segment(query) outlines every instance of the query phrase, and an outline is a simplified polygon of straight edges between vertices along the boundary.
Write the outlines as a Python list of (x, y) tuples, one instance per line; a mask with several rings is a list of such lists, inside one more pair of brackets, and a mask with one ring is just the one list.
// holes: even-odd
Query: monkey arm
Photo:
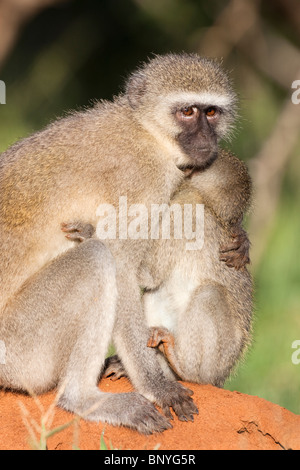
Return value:
[(159, 363), (156, 353), (152, 348), (147, 348), (148, 334), (148, 330), (145, 319), (145, 314), (139, 288), (138, 282), (134, 268), (131, 269), (127, 261), (117, 263), (117, 283), (118, 289), (117, 316), (114, 327), (113, 338), (112, 338), (118, 354), (131, 381), (135, 388), (143, 395), (151, 401), (160, 406), (166, 416), (171, 419), (170, 407), (172, 408), (179, 419), (184, 421), (189, 420), (193, 421), (193, 414), (199, 412), (191, 397), (193, 392), (174, 380), (170, 380), (165, 374)]
[(218, 157), (212, 165), (203, 171), (194, 171), (188, 178), (191, 185), (199, 191), (199, 195), (202, 201), (214, 214), (222, 225), (229, 228), (234, 226), (241, 221), (244, 215), (249, 208), (251, 202), (252, 188), (252, 183), (246, 164), (230, 153), (224, 150), (220, 150)]
[(249, 252), (250, 244), (247, 233), (242, 226), (243, 216), (250, 206), (252, 189), (252, 182), (246, 165), (231, 153), (224, 150), (220, 150), (218, 157), (212, 165), (203, 171), (193, 171), (187, 178), (188, 184), (198, 190), (198, 198), (216, 218), (218, 222), (225, 230), (228, 235), (228, 240), (224, 240), (220, 248), (220, 260), (226, 263), (227, 267), (233, 267), (238, 270), (244, 267), (249, 261)]

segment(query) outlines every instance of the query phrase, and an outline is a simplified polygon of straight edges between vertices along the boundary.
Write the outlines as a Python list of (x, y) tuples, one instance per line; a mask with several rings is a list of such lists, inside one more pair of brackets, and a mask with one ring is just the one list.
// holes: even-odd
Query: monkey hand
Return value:
[(104, 378), (108, 378), (109, 376), (112, 381), (116, 381), (122, 377), (127, 377), (127, 375), (124, 367), (122, 362), (117, 355), (113, 355), (115, 356), (108, 357), (105, 361), (104, 368), (102, 376)]
[(231, 233), (231, 239), (229, 245), (223, 245), (220, 249), (220, 261), (225, 262), (228, 267), (233, 267), (237, 270), (242, 269), (245, 265), (250, 263), (249, 252), (250, 246), (250, 242), (247, 234), (245, 230), (240, 226), (236, 226)]
[(76, 242), (81, 242), (85, 241), (85, 240), (93, 237), (95, 230), (94, 226), (90, 224), (81, 222), (75, 222), (73, 223), (62, 223), (61, 226), (61, 230), (67, 234), (65, 236), (68, 240)]

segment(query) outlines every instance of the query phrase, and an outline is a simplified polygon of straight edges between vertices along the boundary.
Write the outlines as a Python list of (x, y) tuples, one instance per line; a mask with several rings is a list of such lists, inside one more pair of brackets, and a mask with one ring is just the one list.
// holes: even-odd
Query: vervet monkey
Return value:
[[(161, 240), (153, 241), (152, 249), (148, 251), (143, 264), (143, 271), (147, 269), (152, 289), (147, 289), (144, 295), (146, 320), (149, 327), (148, 347), (156, 348), (167, 374), (182, 380), (199, 383), (207, 383), (222, 387), (240, 356), (250, 341), (252, 310), (252, 282), (251, 277), (245, 266), (249, 261), (249, 240), (241, 224), (243, 214), (249, 206), (251, 198), (251, 181), (245, 165), (229, 153), (222, 151), (216, 161), (205, 171), (194, 171), (188, 180), (183, 183), (171, 200), (171, 204), (205, 204), (204, 231), (204, 244), (202, 249), (198, 251), (186, 251), (186, 240)], [(114, 380), (126, 374), (123, 364), (117, 356), (107, 359), (104, 376), (111, 376)]]
[[(117, 212), (119, 199), (126, 195), (128, 205), (141, 204), (149, 209), (152, 204), (168, 203), (185, 176), (185, 169), (206, 168), (217, 158), (219, 140), (229, 135), (235, 118), (236, 98), (229, 79), (217, 63), (194, 54), (170, 54), (155, 57), (130, 76), (125, 91), (111, 102), (102, 101), (90, 109), (70, 114), (9, 148), (0, 158), (0, 230), (1, 250), (0, 277), (0, 340), (6, 344), (5, 364), (0, 364), (0, 386), (40, 393), (55, 387), (62, 389), (59, 404), (66, 409), (92, 420), (127, 426), (145, 433), (161, 431), (171, 426), (169, 420), (160, 414), (150, 402), (157, 403), (167, 415), (171, 406), (180, 419), (192, 419), (197, 410), (189, 390), (167, 376), (158, 360), (156, 350), (147, 347), (148, 332), (140, 294), (138, 273), (151, 239), (91, 239), (72, 247), (61, 231), (61, 222), (78, 220), (96, 227), (99, 209), (105, 204), (113, 205)], [(140, 394), (106, 394), (97, 389), (98, 379), (111, 338), (134, 386)], [(119, 227), (124, 223), (124, 214), (118, 213)]]

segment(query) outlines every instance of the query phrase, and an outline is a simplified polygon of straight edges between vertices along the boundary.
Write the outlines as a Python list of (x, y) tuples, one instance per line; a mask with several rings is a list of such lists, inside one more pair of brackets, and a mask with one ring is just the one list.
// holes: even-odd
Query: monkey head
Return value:
[(136, 119), (169, 149), (178, 167), (182, 169), (189, 168), (204, 168), (212, 163), (216, 159), (218, 152), (218, 144), (220, 139), (228, 137), (232, 129), (236, 115), (237, 99), (228, 76), (216, 61), (200, 57), (196, 54), (169, 54), (164, 56), (156, 56), (147, 63), (143, 64), (140, 68), (129, 77), (126, 88), (126, 94)]

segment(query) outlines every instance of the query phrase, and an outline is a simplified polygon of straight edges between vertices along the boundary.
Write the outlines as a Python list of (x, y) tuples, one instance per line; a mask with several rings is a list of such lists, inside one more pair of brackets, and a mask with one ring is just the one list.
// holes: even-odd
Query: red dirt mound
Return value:
[[(96, 450), (100, 449), (101, 434), (104, 428), (104, 440), (108, 448), (127, 450), (154, 450), (241, 449), (257, 450), (262, 449), (267, 450), (300, 449), (300, 417), (279, 406), (254, 396), (223, 390), (210, 386), (187, 384), (194, 392), (194, 399), (200, 410), (193, 423), (180, 422), (176, 417), (172, 423), (174, 428), (159, 434), (143, 436), (132, 430), (78, 420), (72, 421), (74, 416), (56, 407), (50, 407), (56, 397), (54, 393), (45, 394), (37, 399), (4, 391), (0, 392), (0, 450), (22, 450), (32, 448), (32, 439), (34, 434), (39, 437), (42, 417), (48, 414), (46, 425), (47, 430), (71, 422), (70, 426), (49, 438), (47, 444), (49, 450), (69, 450), (73, 448)], [(100, 388), (105, 391), (115, 392), (130, 391), (132, 386), (125, 378), (115, 382), (106, 379), (101, 381)]]

